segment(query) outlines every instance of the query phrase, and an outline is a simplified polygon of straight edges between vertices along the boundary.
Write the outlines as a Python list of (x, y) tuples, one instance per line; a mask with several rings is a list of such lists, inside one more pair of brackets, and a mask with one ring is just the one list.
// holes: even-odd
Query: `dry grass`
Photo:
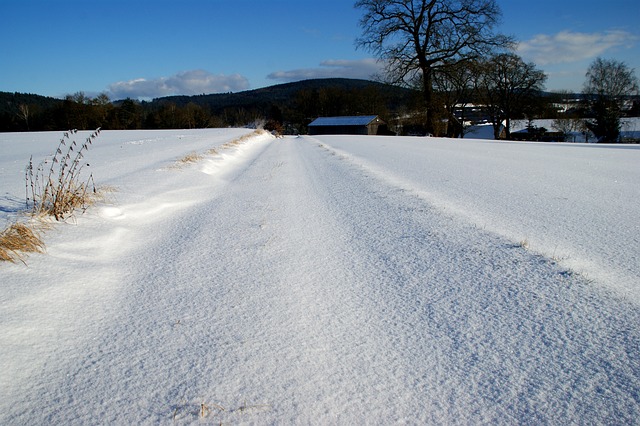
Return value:
[(184, 166), (192, 163), (196, 163), (203, 159), (205, 155), (219, 155), (221, 149), (227, 149), (235, 147), (245, 142), (253, 137), (267, 133), (265, 130), (259, 129), (251, 133), (235, 139), (224, 144), (218, 147), (207, 150), (203, 156), (195, 152), (193, 152), (178, 160), (175, 163), (171, 168), (175, 168), (178, 169)]
[(234, 147), (256, 136), (262, 135), (269, 132), (262, 129), (258, 129), (253, 132), (249, 134), (247, 134), (235, 139), (222, 145), (221, 148), (229, 148)]
[(195, 163), (199, 161), (204, 157), (195, 152), (192, 152), (184, 157), (177, 161), (178, 164), (183, 165), (189, 164), (191, 163)]
[(173, 406), (172, 419), (175, 424), (179, 419), (179, 417), (193, 417), (196, 413), (195, 409), (197, 406), (197, 415), (201, 420), (208, 417), (212, 418), (216, 416), (217, 414), (225, 412), (232, 414), (245, 414), (251, 412), (268, 410), (272, 407), (269, 405), (247, 405), (246, 401), (242, 405), (235, 409), (227, 410), (222, 406), (218, 404), (203, 401), (195, 406), (183, 400), (180, 404)]
[(65, 132), (52, 158), (43, 160), (34, 168), (33, 157), (29, 161), (25, 175), (27, 204), (31, 204), (33, 213), (37, 215), (51, 215), (57, 220), (61, 220), (78, 208), (85, 210), (93, 202), (96, 191), (94, 180), (91, 173), (86, 179), (82, 177), (82, 170), (90, 165), (83, 160), (86, 152), (100, 132), (99, 128), (80, 145), (70, 137), (76, 134), (77, 130)]
[(203, 159), (203, 156), (196, 152), (192, 152), (177, 160), (171, 165), (170, 164), (169, 169), (179, 170), (180, 169), (187, 166), (187, 165), (196, 163)]
[(14, 223), (0, 233), (0, 260), (5, 261), (16, 262), (18, 259), (24, 263), (22, 253), (36, 252), (40, 253), (44, 251), (44, 244), (40, 237), (39, 233), (33, 226), (29, 226), (23, 223)]
[(208, 406), (205, 402), (202, 402), (200, 406), (200, 417), (203, 418), (207, 416), (211, 411), (211, 408), (214, 408), (219, 411), (225, 411), (225, 410), (222, 406), (215, 404), (211, 403), (210, 402)]
[(24, 253), (43, 252), (45, 247), (40, 235), (41, 231), (47, 227), (46, 222), (49, 216), (61, 221), (74, 213), (77, 208), (85, 210), (100, 197), (91, 174), (85, 179), (81, 172), (90, 165), (84, 161), (84, 156), (89, 147), (101, 132), (98, 128), (81, 145), (71, 138), (78, 130), (72, 130), (64, 133), (53, 156), (42, 161), (34, 167), (33, 157), (30, 158), (25, 174), (26, 205), (31, 207), (31, 220), (26, 223), (17, 222), (9, 226), (0, 233), (0, 261), (16, 262), (18, 259), (24, 263)]

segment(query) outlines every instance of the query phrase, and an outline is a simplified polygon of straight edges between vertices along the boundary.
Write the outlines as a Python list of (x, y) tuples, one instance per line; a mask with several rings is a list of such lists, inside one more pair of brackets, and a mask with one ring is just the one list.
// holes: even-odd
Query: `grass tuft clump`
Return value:
[(57, 220), (61, 220), (78, 208), (85, 210), (94, 198), (97, 193), (92, 173), (85, 179), (82, 175), (84, 168), (90, 165), (83, 160), (86, 152), (100, 133), (99, 127), (82, 144), (78, 144), (72, 137), (78, 130), (72, 130), (64, 133), (53, 156), (44, 160), (34, 167), (33, 157), (31, 157), (27, 166), (25, 176), (27, 206), (31, 205), (34, 214), (52, 216)]
[(40, 253), (44, 251), (44, 244), (37, 232), (31, 227), (22, 223), (15, 223), (10, 226), (0, 233), (0, 261), (9, 261), (14, 263), (18, 260), (24, 262), (21, 253), (38, 252)]

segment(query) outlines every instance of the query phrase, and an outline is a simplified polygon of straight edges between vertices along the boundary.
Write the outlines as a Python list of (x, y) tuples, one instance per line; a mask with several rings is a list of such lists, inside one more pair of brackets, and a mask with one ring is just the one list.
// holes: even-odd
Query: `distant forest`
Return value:
[(104, 94), (91, 98), (80, 92), (61, 99), (29, 94), (0, 92), (0, 131), (5, 132), (81, 129), (159, 129), (225, 127), (241, 127), (261, 124), (273, 130), (289, 134), (305, 133), (307, 125), (319, 116), (360, 115), (379, 115), (386, 118), (416, 107), (419, 100), (418, 93), (411, 90), (366, 80), (344, 79), (318, 79), (279, 85), (237, 93), (207, 94), (192, 96), (173, 96), (144, 101), (128, 99), (112, 101)]
[[(43, 131), (60, 131), (72, 129), (94, 130), (99, 127), (108, 130), (164, 129), (219, 128), (230, 127), (261, 127), (284, 134), (305, 134), (309, 123), (319, 116), (378, 115), (388, 124), (388, 128), (406, 134), (424, 134), (423, 99), (419, 91), (366, 80), (346, 79), (315, 79), (235, 93), (207, 94), (192, 96), (172, 96), (143, 101), (129, 99), (111, 101), (105, 93), (92, 98), (81, 92), (59, 99), (31, 94), (0, 92), (0, 132)], [(584, 117), (590, 114), (579, 101), (581, 94), (555, 94), (542, 92), (527, 105), (527, 111), (515, 111), (514, 119), (535, 118)], [(451, 114), (455, 115), (455, 121), (488, 122), (486, 112), (473, 106), (473, 93), (458, 98), (451, 106)], [(640, 116), (640, 103), (636, 100), (626, 112), (627, 116)], [(573, 101), (572, 108), (562, 114), (557, 107), (568, 99)], [(444, 123), (453, 115), (443, 115), (438, 119)], [(448, 95), (440, 93), (444, 104)], [(454, 110), (454, 104), (467, 106)]]

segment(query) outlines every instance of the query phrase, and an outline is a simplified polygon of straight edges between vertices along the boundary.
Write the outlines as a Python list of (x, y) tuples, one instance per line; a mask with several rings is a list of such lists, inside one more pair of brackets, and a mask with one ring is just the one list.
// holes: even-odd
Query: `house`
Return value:
[(309, 135), (343, 134), (362, 135), (377, 135), (383, 133), (386, 129), (386, 123), (382, 121), (379, 117), (375, 116), (351, 116), (329, 117), (319, 117), (308, 125)]
[(530, 141), (553, 142), (565, 142), (566, 135), (561, 132), (555, 131), (548, 131), (543, 127), (540, 128), (535, 128), (525, 129), (513, 132), (511, 132), (511, 136), (510, 140), (519, 141)]

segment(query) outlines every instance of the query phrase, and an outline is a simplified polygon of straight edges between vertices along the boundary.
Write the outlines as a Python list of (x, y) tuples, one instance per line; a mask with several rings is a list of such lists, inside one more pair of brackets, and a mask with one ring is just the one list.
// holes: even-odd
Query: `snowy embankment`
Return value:
[[(47, 254), (29, 256), (27, 264), (0, 264), (3, 291), (0, 301), (0, 424), (180, 424), (205, 422), (274, 424), (437, 423), (469, 424), (560, 423), (634, 423), (640, 415), (640, 320), (638, 247), (638, 150), (607, 147), (519, 144), (413, 138), (313, 137), (275, 139), (263, 136), (204, 157), (200, 162), (175, 169), (174, 162), (190, 152), (202, 153), (248, 132), (241, 130), (181, 132), (104, 132), (96, 143), (90, 163), (97, 182), (116, 188), (107, 201), (46, 233)], [(3, 212), (18, 210), (25, 157), (12, 138), (41, 136), (2, 135)], [(627, 250), (611, 241), (625, 238)]]

